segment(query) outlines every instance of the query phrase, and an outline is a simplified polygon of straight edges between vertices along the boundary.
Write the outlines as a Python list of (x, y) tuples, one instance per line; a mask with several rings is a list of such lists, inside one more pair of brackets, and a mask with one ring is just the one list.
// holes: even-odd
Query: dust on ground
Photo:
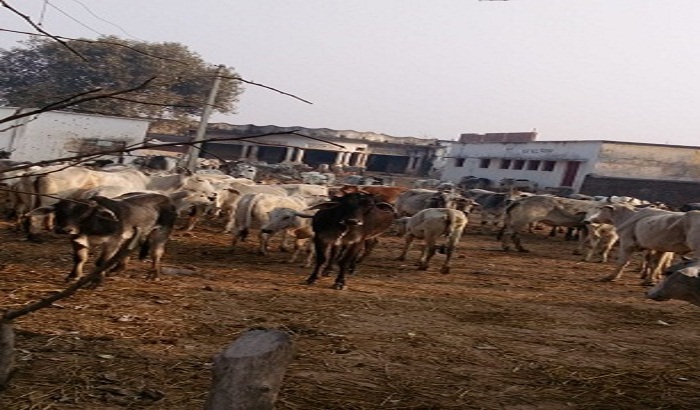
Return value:
[[(168, 274), (159, 282), (145, 281), (146, 262), (132, 262), (128, 271), (112, 277), (99, 290), (87, 290), (16, 322), (18, 356), (17, 371), (9, 388), (0, 394), (1, 409), (201, 409), (210, 388), (212, 357), (250, 328), (278, 328), (292, 335), (296, 353), (285, 377), (277, 408), (282, 409), (670, 409), (700, 409), (700, 308), (679, 301), (657, 302), (646, 300), (637, 274), (629, 271), (617, 284), (598, 281), (614, 269), (613, 264), (585, 263), (571, 253), (576, 244), (538, 232), (523, 237), (531, 253), (503, 253), (492, 235), (481, 234), (476, 225), (470, 226), (460, 245), (451, 274), (439, 275), (440, 254), (429, 271), (417, 271), (413, 263), (419, 254), (417, 246), (408, 262), (396, 261), (403, 239), (387, 235), (343, 291), (330, 290), (331, 278), (322, 278), (315, 287), (301, 284), (310, 271), (299, 264), (284, 264), (288, 255), (276, 251), (265, 257), (255, 254), (255, 238), (232, 250), (229, 235), (220, 233), (220, 225), (207, 220), (190, 234), (178, 232), (167, 248), (166, 265), (195, 271), (189, 274)], [(26, 242), (6, 224), (0, 226), (0, 308), (16, 308), (65, 287), (63, 280), (71, 265), (70, 248), (65, 237), (53, 236), (41, 244)]]

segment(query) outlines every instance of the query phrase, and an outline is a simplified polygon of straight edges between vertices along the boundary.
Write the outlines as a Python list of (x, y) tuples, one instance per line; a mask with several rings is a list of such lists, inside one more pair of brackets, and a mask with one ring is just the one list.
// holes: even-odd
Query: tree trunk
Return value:
[(285, 371), (292, 357), (292, 344), (289, 335), (279, 330), (251, 330), (245, 333), (214, 358), (213, 379), (213, 385), (205, 407), (206, 410), (266, 410), (273, 409), (280, 389)]
[(14, 343), (14, 331), (11, 321), (0, 321), (0, 390), (5, 389), (9, 383), (11, 372), (13, 371), (15, 354)]

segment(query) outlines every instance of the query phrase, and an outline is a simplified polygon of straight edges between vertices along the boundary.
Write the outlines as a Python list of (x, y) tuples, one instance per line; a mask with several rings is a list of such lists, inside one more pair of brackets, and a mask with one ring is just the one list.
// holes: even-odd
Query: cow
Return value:
[(700, 203), (685, 203), (687, 204), (683, 204), (679, 209), (680, 212), (686, 212), (696, 210), (700, 210)]
[(227, 174), (234, 177), (241, 178), (246, 178), (252, 180), (256, 180), (258, 172), (258, 167), (252, 164), (243, 162), (232, 162), (226, 164)]
[[(235, 218), (235, 231), (233, 235), (232, 246), (236, 246), (239, 241), (245, 241), (249, 233), (250, 229), (261, 229), (269, 220), (270, 212), (276, 208), (289, 208), (301, 211), (309, 207), (309, 203), (304, 198), (293, 196), (281, 196), (273, 194), (259, 193), (250, 193), (242, 196), (236, 209)], [(261, 231), (259, 235), (259, 253), (263, 255), (267, 253), (267, 249), (271, 235)]]
[[(445, 208), (427, 208), (410, 217), (400, 218), (397, 222), (401, 227), (399, 231), (405, 231), (405, 242), (403, 251), (397, 260), (405, 260), (411, 244), (415, 238), (425, 240), (425, 246), (419, 259), (418, 270), (427, 270), (431, 259), (437, 251), (446, 255), (445, 260), (440, 270), (441, 273), (446, 274), (450, 272), (450, 262), (463, 232), (467, 225), (468, 221), (467, 217), (464, 213), (457, 210)], [(438, 247), (437, 243), (442, 236), (446, 237), (446, 243)]]
[(480, 213), (480, 222), (483, 233), (490, 224), (494, 229), (499, 228), (503, 221), (504, 214), (507, 206), (512, 202), (521, 198), (520, 193), (516, 192), (498, 193), (491, 191), (480, 189), (471, 189), (463, 192), (463, 196), (477, 202)]
[(663, 272), (672, 265), (676, 255), (674, 252), (665, 252), (649, 249), (644, 250), (644, 256), (640, 272), (640, 276), (643, 280), (642, 285), (654, 285), (662, 279)]
[(617, 242), (619, 238), (614, 225), (605, 223), (590, 223), (585, 225), (585, 227), (582, 238), (579, 239), (583, 241), (583, 261), (590, 262), (596, 254), (600, 257), (599, 262), (604, 263), (608, 261), (609, 254), (612, 248)]
[(429, 208), (447, 208), (454, 209), (458, 207), (458, 200), (462, 196), (449, 192), (440, 192), (435, 190), (421, 189), (410, 189), (398, 195), (395, 204), (398, 217), (408, 216), (412, 216), (424, 209)]
[[(103, 269), (111, 264), (116, 264), (116, 270), (125, 269), (128, 255), (117, 261), (112, 260), (115, 255), (127, 242), (134, 240), (141, 244), (140, 258), (150, 257), (152, 261), (151, 271), (146, 275), (150, 279), (158, 279), (161, 272), (161, 261), (165, 251), (165, 246), (172, 232), (178, 214), (170, 197), (159, 194), (148, 193), (129, 195), (112, 199), (98, 196), (85, 201), (62, 199), (54, 204), (35, 209), (31, 213), (40, 214), (54, 213), (55, 225), (54, 229), (57, 233), (70, 235), (73, 248), (74, 265), (66, 280), (79, 279), (83, 277), (84, 266), (88, 259), (90, 248), (99, 247), (100, 251), (95, 264), (95, 270)], [(96, 285), (102, 282), (104, 271), (96, 279)]]
[(461, 178), (457, 185), (458, 188), (463, 190), (476, 189), (483, 189), (485, 190), (493, 187), (493, 182), (489, 179), (485, 178), (481, 178), (473, 176), (467, 176)]
[(589, 201), (563, 198), (546, 195), (533, 195), (513, 202), (506, 207), (504, 225), (498, 236), (501, 240), (503, 251), (509, 251), (511, 242), (519, 252), (529, 252), (522, 245), (520, 239), (520, 232), (525, 230), (535, 222), (541, 222), (551, 226), (578, 227), (582, 226), (587, 213), (592, 209), (597, 208), (599, 204)]
[(311, 285), (315, 283), (323, 271), (325, 277), (331, 270), (334, 265), (338, 264), (338, 272), (332, 288), (339, 290), (345, 288), (345, 275), (354, 271), (358, 260), (368, 245), (375, 241), (377, 237), (390, 228), (395, 218), (395, 208), (390, 204), (378, 201), (373, 195), (360, 192), (356, 192), (337, 197), (333, 197), (330, 201), (312, 206), (309, 210), (318, 210), (312, 219), (313, 239), (315, 255), (314, 266), (311, 273), (304, 283)]
[(645, 294), (647, 298), (657, 301), (666, 301), (672, 299), (683, 300), (700, 307), (700, 279), (699, 275), (700, 269), (700, 261), (691, 259), (686, 259), (665, 270), (663, 280)]
[(413, 182), (413, 188), (416, 189), (433, 189), (437, 187), (442, 182), (438, 179), (418, 179), (414, 181)]
[(538, 191), (538, 185), (536, 182), (525, 179), (502, 178), (499, 182), (499, 187), (502, 191), (506, 191), (515, 190), (534, 193)]
[(236, 221), (236, 211), (240, 202), (241, 197), (246, 194), (262, 193), (280, 196), (288, 196), (287, 191), (277, 185), (255, 184), (248, 184), (233, 182), (229, 186), (218, 193), (216, 203), (216, 208), (219, 213), (224, 219), (225, 226), (223, 230), (224, 234), (233, 232)]
[[(313, 254), (311, 246), (311, 239), (313, 236), (313, 231), (311, 227), (311, 218), (314, 214), (307, 212), (301, 212), (293, 208), (278, 207), (269, 212), (269, 221), (261, 227), (261, 231), (268, 238), (272, 236), (277, 232), (283, 231), (294, 239), (294, 243), (292, 253), (288, 261), (290, 263), (295, 262), (303, 247), (306, 247), (308, 255), (306, 262), (305, 267), (310, 267)], [(284, 241), (281, 246), (281, 250), (286, 250)]]
[(339, 193), (362, 192), (374, 195), (380, 201), (395, 204), (396, 201), (399, 195), (407, 190), (407, 188), (394, 186), (370, 185), (354, 185), (346, 184), (334, 190), (334, 193)]
[(174, 173), (178, 166), (179, 159), (171, 156), (157, 155), (148, 155), (150, 156), (137, 157), (130, 163), (147, 174), (163, 174)]
[(692, 252), (696, 258), (700, 257), (700, 211), (676, 212), (651, 208), (637, 209), (627, 204), (612, 204), (603, 206), (597, 211), (587, 216), (586, 220), (596, 223), (612, 223), (616, 227), (620, 243), (616, 272), (602, 279), (606, 281), (614, 281), (620, 278), (624, 269), (628, 264), (635, 250), (653, 250), (663, 252), (674, 252), (680, 255)]

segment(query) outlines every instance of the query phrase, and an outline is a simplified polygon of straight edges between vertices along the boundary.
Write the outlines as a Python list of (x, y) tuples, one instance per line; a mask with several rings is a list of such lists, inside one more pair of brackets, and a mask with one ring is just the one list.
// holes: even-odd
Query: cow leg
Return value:
[(288, 252), (289, 250), (288, 243), (289, 239), (289, 235), (287, 231), (283, 230), (281, 236), (279, 250), (282, 252)]
[(335, 245), (330, 247), (329, 254), (326, 264), (322, 272), (322, 276), (329, 276), (332, 272), (333, 266), (340, 256), (344, 250), (339, 246)]
[(324, 244), (322, 240), (314, 238), (314, 242), (315, 256), (315, 261), (314, 266), (312, 272), (305, 282), (306, 284), (310, 285), (314, 284), (317, 280), (319, 276), (321, 270), (328, 260), (328, 254), (330, 250), (330, 245)]
[(512, 242), (516, 249), (520, 252), (530, 252), (522, 246), (521, 241), (520, 235), (516, 232), (513, 232), (510, 236)]
[(622, 247), (621, 245), (619, 252), (616, 271), (612, 274), (601, 279), (603, 281), (614, 281), (618, 280), (621, 276), (623, 271), (629, 263), (631, 256), (635, 249), (634, 245), (630, 246), (629, 245)]
[(66, 278), (66, 282), (76, 279), (80, 279), (83, 275), (84, 267), (88, 259), (89, 255), (89, 248), (72, 240), (73, 256), (73, 266), (71, 271)]
[(147, 279), (154, 280), (158, 280), (162, 272), (162, 259), (165, 253), (165, 246), (169, 236), (168, 232), (164, 232), (157, 230), (150, 234), (148, 240), (144, 243), (148, 244), (141, 248), (140, 259), (144, 259), (148, 255), (152, 260), (151, 270), (147, 275)]
[(455, 250), (455, 247), (448, 244), (445, 247), (445, 260), (440, 270), (441, 274), (449, 274), (450, 272), (450, 263)]
[[(372, 238), (364, 240), (363, 248), (358, 257), (356, 263), (360, 263), (366, 259), (372, 252), (380, 240), (377, 238)], [(354, 273), (354, 266), (351, 272)]]
[(415, 238), (411, 233), (407, 233), (405, 239), (403, 250), (401, 254), (397, 259), (397, 260), (404, 261), (406, 260), (407, 254), (413, 241)]
[(267, 251), (269, 247), (269, 243), (272, 236), (272, 234), (267, 233), (263, 233), (262, 230), (259, 234), (259, 249), (258, 253), (261, 255), (267, 255)]
[(290, 257), (286, 262), (291, 263), (295, 262), (301, 250), (303, 240), (295, 238), (294, 241), (292, 253)]
[(436, 239), (429, 232), (424, 239), (425, 243), (425, 246), (420, 256), (417, 264), (418, 266), (418, 270), (428, 270), (429, 262), (435, 254), (437, 250), (436, 243)]
[(180, 229), (186, 231), (190, 231), (194, 228), (200, 217), (205, 211), (203, 205), (195, 205), (189, 212), (187, 218), (187, 223)]
[(608, 260), (610, 251), (615, 244), (617, 240), (616, 236), (606, 239), (605, 243), (602, 245), (601, 254), (601, 262), (605, 264)]
[(345, 288), (345, 275), (356, 263), (361, 251), (365, 245), (364, 240), (350, 245), (345, 248), (338, 262), (339, 267), (339, 271), (332, 288), (337, 290), (341, 290)]
[(249, 232), (247, 228), (242, 229), (238, 230), (233, 234), (232, 242), (231, 246), (234, 247), (238, 244), (238, 241), (244, 242)]
[(449, 236), (444, 248), (445, 250), (445, 260), (442, 267), (440, 271), (442, 274), (446, 274), (450, 273), (450, 263), (454, 253), (461, 238), (463, 231), (464, 227), (462, 228), (453, 228), (452, 232)]

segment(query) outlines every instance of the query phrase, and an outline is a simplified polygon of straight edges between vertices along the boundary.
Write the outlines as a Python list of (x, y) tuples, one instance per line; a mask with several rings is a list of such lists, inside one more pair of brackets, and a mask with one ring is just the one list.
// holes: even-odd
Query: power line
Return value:
[(141, 39), (130, 34), (125, 29), (120, 26), (101, 17), (96, 14), (88, 7), (82, 2), (78, 0), (71, 0), (76, 3), (77, 3), (83, 7), (87, 12), (97, 19), (101, 21), (111, 25), (119, 30), (123, 33), (132, 38), (140, 41), (145, 42), (145, 40)]
[(101, 36), (105, 36), (106, 35), (96, 30), (72, 16), (55, 5), (47, 0), (46, 3), (47, 4), (51, 7), (70, 19), (87, 29)]

